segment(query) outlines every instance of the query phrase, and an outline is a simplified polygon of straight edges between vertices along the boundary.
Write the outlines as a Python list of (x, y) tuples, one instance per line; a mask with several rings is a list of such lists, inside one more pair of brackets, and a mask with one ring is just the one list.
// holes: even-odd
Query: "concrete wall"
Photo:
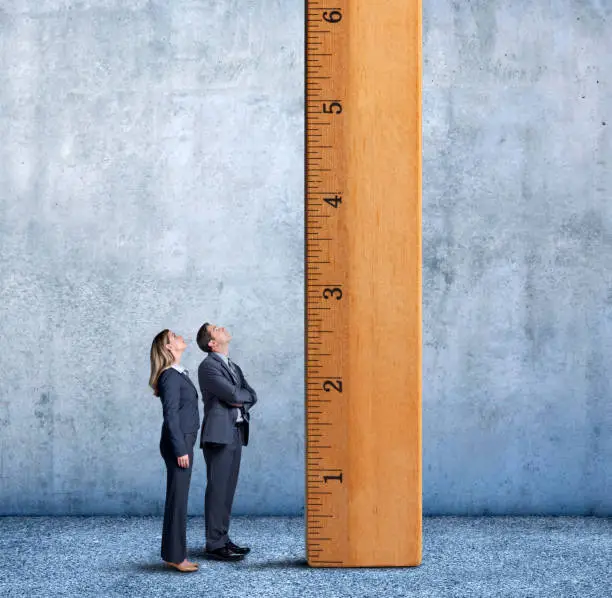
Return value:
[(612, 402), (609, 367), (612, 356), (612, 3), (597, 0), (540, 2), (482, 0), (467, 2), (426, 0), (424, 30), (424, 481), (426, 510), (438, 513), (612, 513)]
[[(193, 338), (204, 320), (226, 324), (236, 335), (232, 354), (262, 398), (253, 413), (253, 439), (245, 453), (236, 503), (236, 512), (291, 513), (299, 510), (303, 501), (303, 112), (303, 12), (289, 2), (257, 1), (25, 0), (0, 4), (0, 195), (1, 199), (0, 326), (6, 347), (0, 353), (1, 482), (0, 513), (159, 513), (164, 502), (165, 473), (158, 447), (162, 407), (148, 387), (150, 341), (157, 332), (167, 326)], [(205, 468), (200, 450), (196, 456), (190, 505), (194, 514), (203, 511)], [(183, 359), (197, 381), (197, 367), (203, 355), (194, 343)]]
[[(300, 513), (303, 503), (303, 4), (279, 0), (82, 0), (0, 1), (0, 326), (4, 343), (0, 364), (0, 513), (161, 513), (165, 472), (158, 448), (161, 408), (147, 387), (149, 345), (155, 333), (166, 326), (193, 337), (204, 319), (226, 324), (235, 334), (232, 354), (262, 398), (253, 413), (253, 438), (245, 452), (235, 507), (237, 513)], [(612, 459), (610, 390), (606, 370), (611, 357), (612, 205), (610, 201), (611, 5), (602, 2), (428, 1), (424, 5), (424, 295), (424, 505), (426, 513), (612, 513), (612, 483), (605, 464)], [(192, 483), (190, 512), (202, 513), (205, 467), (198, 453)], [(195, 374), (201, 353), (193, 344), (183, 362)]]

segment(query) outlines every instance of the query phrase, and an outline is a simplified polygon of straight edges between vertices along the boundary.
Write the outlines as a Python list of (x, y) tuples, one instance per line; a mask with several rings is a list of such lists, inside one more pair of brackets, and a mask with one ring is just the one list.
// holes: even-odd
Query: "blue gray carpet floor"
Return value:
[(483, 518), (425, 517), (423, 563), (419, 568), (310, 569), (305, 561), (304, 519), (233, 517), (231, 535), (237, 543), (250, 545), (253, 553), (236, 565), (203, 560), (204, 529), (202, 517), (188, 519), (188, 557), (201, 563), (198, 573), (182, 574), (165, 568), (159, 556), (162, 521), (157, 517), (104, 517), (36, 518), (0, 517), (0, 596), (23, 598), (65, 596), (90, 597), (255, 597), (375, 597), (534, 597), (612, 598), (612, 518), (568, 517), (489, 517)]

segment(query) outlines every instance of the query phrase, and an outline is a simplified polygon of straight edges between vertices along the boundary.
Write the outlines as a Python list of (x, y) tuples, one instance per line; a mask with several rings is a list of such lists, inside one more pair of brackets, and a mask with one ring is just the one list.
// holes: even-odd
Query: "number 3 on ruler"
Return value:
[(323, 296), (326, 300), (327, 299), (334, 297), (338, 300), (339, 300), (343, 297), (341, 289), (336, 287), (337, 288), (325, 288), (323, 292)]

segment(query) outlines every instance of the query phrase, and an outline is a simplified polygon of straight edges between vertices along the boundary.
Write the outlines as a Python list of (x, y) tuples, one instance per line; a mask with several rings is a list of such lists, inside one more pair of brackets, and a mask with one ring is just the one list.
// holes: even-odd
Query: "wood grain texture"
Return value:
[(417, 0), (388, 0), (383, 3), (360, 0), (345, 0), (328, 5), (317, 1), (307, 3), (306, 220), (306, 385), (307, 553), (311, 566), (416, 566), (422, 561), (421, 327), (421, 5)]

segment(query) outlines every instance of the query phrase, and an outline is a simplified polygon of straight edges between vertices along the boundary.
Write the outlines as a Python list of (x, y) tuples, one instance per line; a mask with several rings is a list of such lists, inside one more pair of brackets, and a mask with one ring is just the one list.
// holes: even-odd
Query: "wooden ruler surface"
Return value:
[(308, 564), (321, 567), (412, 566), (420, 565), (422, 552), (421, 335), (421, 8), (419, 0), (306, 0), (306, 286), (306, 539)]

